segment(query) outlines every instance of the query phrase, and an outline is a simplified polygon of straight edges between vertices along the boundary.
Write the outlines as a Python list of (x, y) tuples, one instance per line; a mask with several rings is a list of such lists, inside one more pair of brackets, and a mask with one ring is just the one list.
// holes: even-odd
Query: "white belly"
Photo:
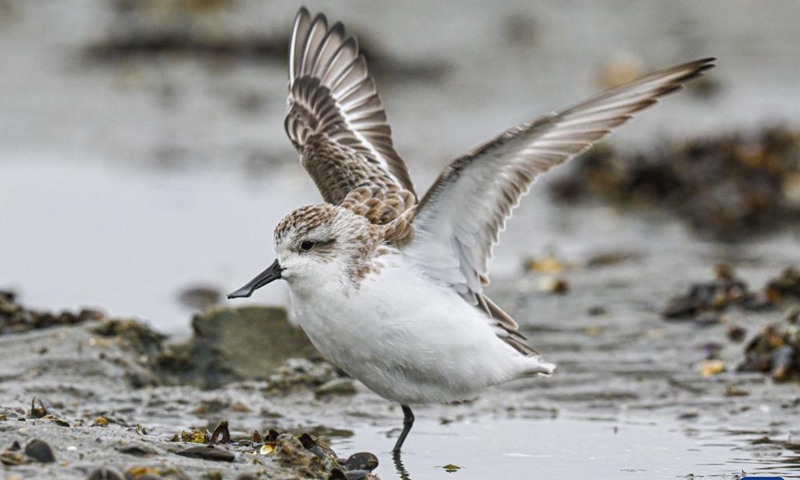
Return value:
[(406, 265), (401, 255), (393, 255), (379, 272), (368, 276), (357, 288), (343, 282), (325, 282), (314, 288), (290, 289), (293, 307), (298, 321), (313, 343), (325, 357), (383, 397), (404, 404), (431, 402), (447, 402), (471, 398), (488, 386), (521, 376), (536, 360), (522, 355), (498, 338), (482, 314), (451, 290), (434, 284)]

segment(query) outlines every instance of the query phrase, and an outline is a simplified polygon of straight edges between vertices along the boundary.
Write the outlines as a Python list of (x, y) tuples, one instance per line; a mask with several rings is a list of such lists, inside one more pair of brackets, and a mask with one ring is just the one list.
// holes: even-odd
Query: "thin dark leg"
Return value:
[(404, 414), (403, 429), (392, 451), (392, 453), (396, 455), (400, 453), (402, 446), (412, 427), (414, 422), (415, 418), (412, 411), (409, 406), (405, 405), (401, 405), (402, 410)]

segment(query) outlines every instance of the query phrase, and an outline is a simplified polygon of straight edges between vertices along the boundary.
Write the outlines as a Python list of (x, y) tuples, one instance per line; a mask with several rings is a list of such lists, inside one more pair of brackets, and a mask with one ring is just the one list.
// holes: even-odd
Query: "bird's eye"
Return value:
[(303, 251), (310, 251), (315, 246), (315, 242), (307, 240), (303, 241), (300, 245), (300, 249)]

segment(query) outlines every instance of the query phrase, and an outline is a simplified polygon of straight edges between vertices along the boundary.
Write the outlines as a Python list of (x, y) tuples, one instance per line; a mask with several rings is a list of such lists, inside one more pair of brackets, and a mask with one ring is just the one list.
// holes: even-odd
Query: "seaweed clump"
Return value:
[(667, 319), (691, 319), (705, 316), (717, 320), (719, 315), (731, 306), (737, 306), (747, 311), (761, 311), (772, 310), (785, 300), (794, 299), (800, 300), (800, 270), (794, 267), (787, 267), (776, 277), (768, 281), (762, 289), (755, 290), (749, 288), (748, 284), (739, 278), (730, 266), (722, 264), (715, 266), (715, 279), (708, 282), (692, 284), (686, 293), (672, 298), (660, 313)]
[(34, 310), (27, 308), (17, 301), (16, 295), (9, 291), (0, 291), (0, 335), (15, 333), (19, 333), (60, 326), (74, 325), (90, 321), (97, 321), (103, 319), (104, 315), (98, 311), (90, 309), (83, 309), (78, 312), (65, 311), (57, 313)]
[(768, 325), (746, 345), (743, 362), (738, 366), (738, 371), (753, 372), (762, 372), (770, 375), (773, 380), (780, 382), (796, 379), (800, 379), (800, 307), (795, 307), (787, 313), (783, 322)]
[(595, 147), (576, 161), (577, 167), (569, 176), (553, 184), (549, 193), (558, 201), (573, 202), (594, 197), (626, 207), (667, 207), (699, 232), (723, 240), (737, 240), (755, 233), (771, 231), (786, 223), (800, 221), (800, 132), (774, 127), (750, 133), (734, 133), (700, 138), (680, 143), (667, 143), (646, 152), (624, 153), (608, 146)]

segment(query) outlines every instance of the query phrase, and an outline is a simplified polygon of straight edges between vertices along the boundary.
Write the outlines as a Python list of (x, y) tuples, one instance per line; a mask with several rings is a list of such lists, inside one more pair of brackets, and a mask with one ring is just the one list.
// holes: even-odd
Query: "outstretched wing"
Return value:
[(483, 285), (488, 284), (487, 264), (498, 237), (513, 209), (539, 175), (583, 152), (631, 118), (633, 114), (658, 102), (659, 97), (681, 90), (684, 84), (713, 66), (714, 59), (708, 58), (662, 70), (606, 92), (578, 105), (508, 130), (490, 142), (455, 160), (446, 168), (421, 201), (413, 221), (414, 239), (403, 251), (430, 276), (450, 286), (472, 304), (485, 308), (509, 333), (516, 330), (516, 323), (483, 296)]
[(388, 223), (416, 202), (413, 186), (404, 161), (395, 150), (385, 112), (364, 58), (359, 52), (356, 38), (347, 34), (343, 25), (337, 22), (329, 28), (326, 17), (320, 14), (312, 19), (305, 8), (301, 8), (296, 17), (291, 38), (288, 112), (285, 122), (287, 134), (300, 154), (303, 165), (313, 179), (326, 202), (340, 204), (366, 216), (375, 223)]

